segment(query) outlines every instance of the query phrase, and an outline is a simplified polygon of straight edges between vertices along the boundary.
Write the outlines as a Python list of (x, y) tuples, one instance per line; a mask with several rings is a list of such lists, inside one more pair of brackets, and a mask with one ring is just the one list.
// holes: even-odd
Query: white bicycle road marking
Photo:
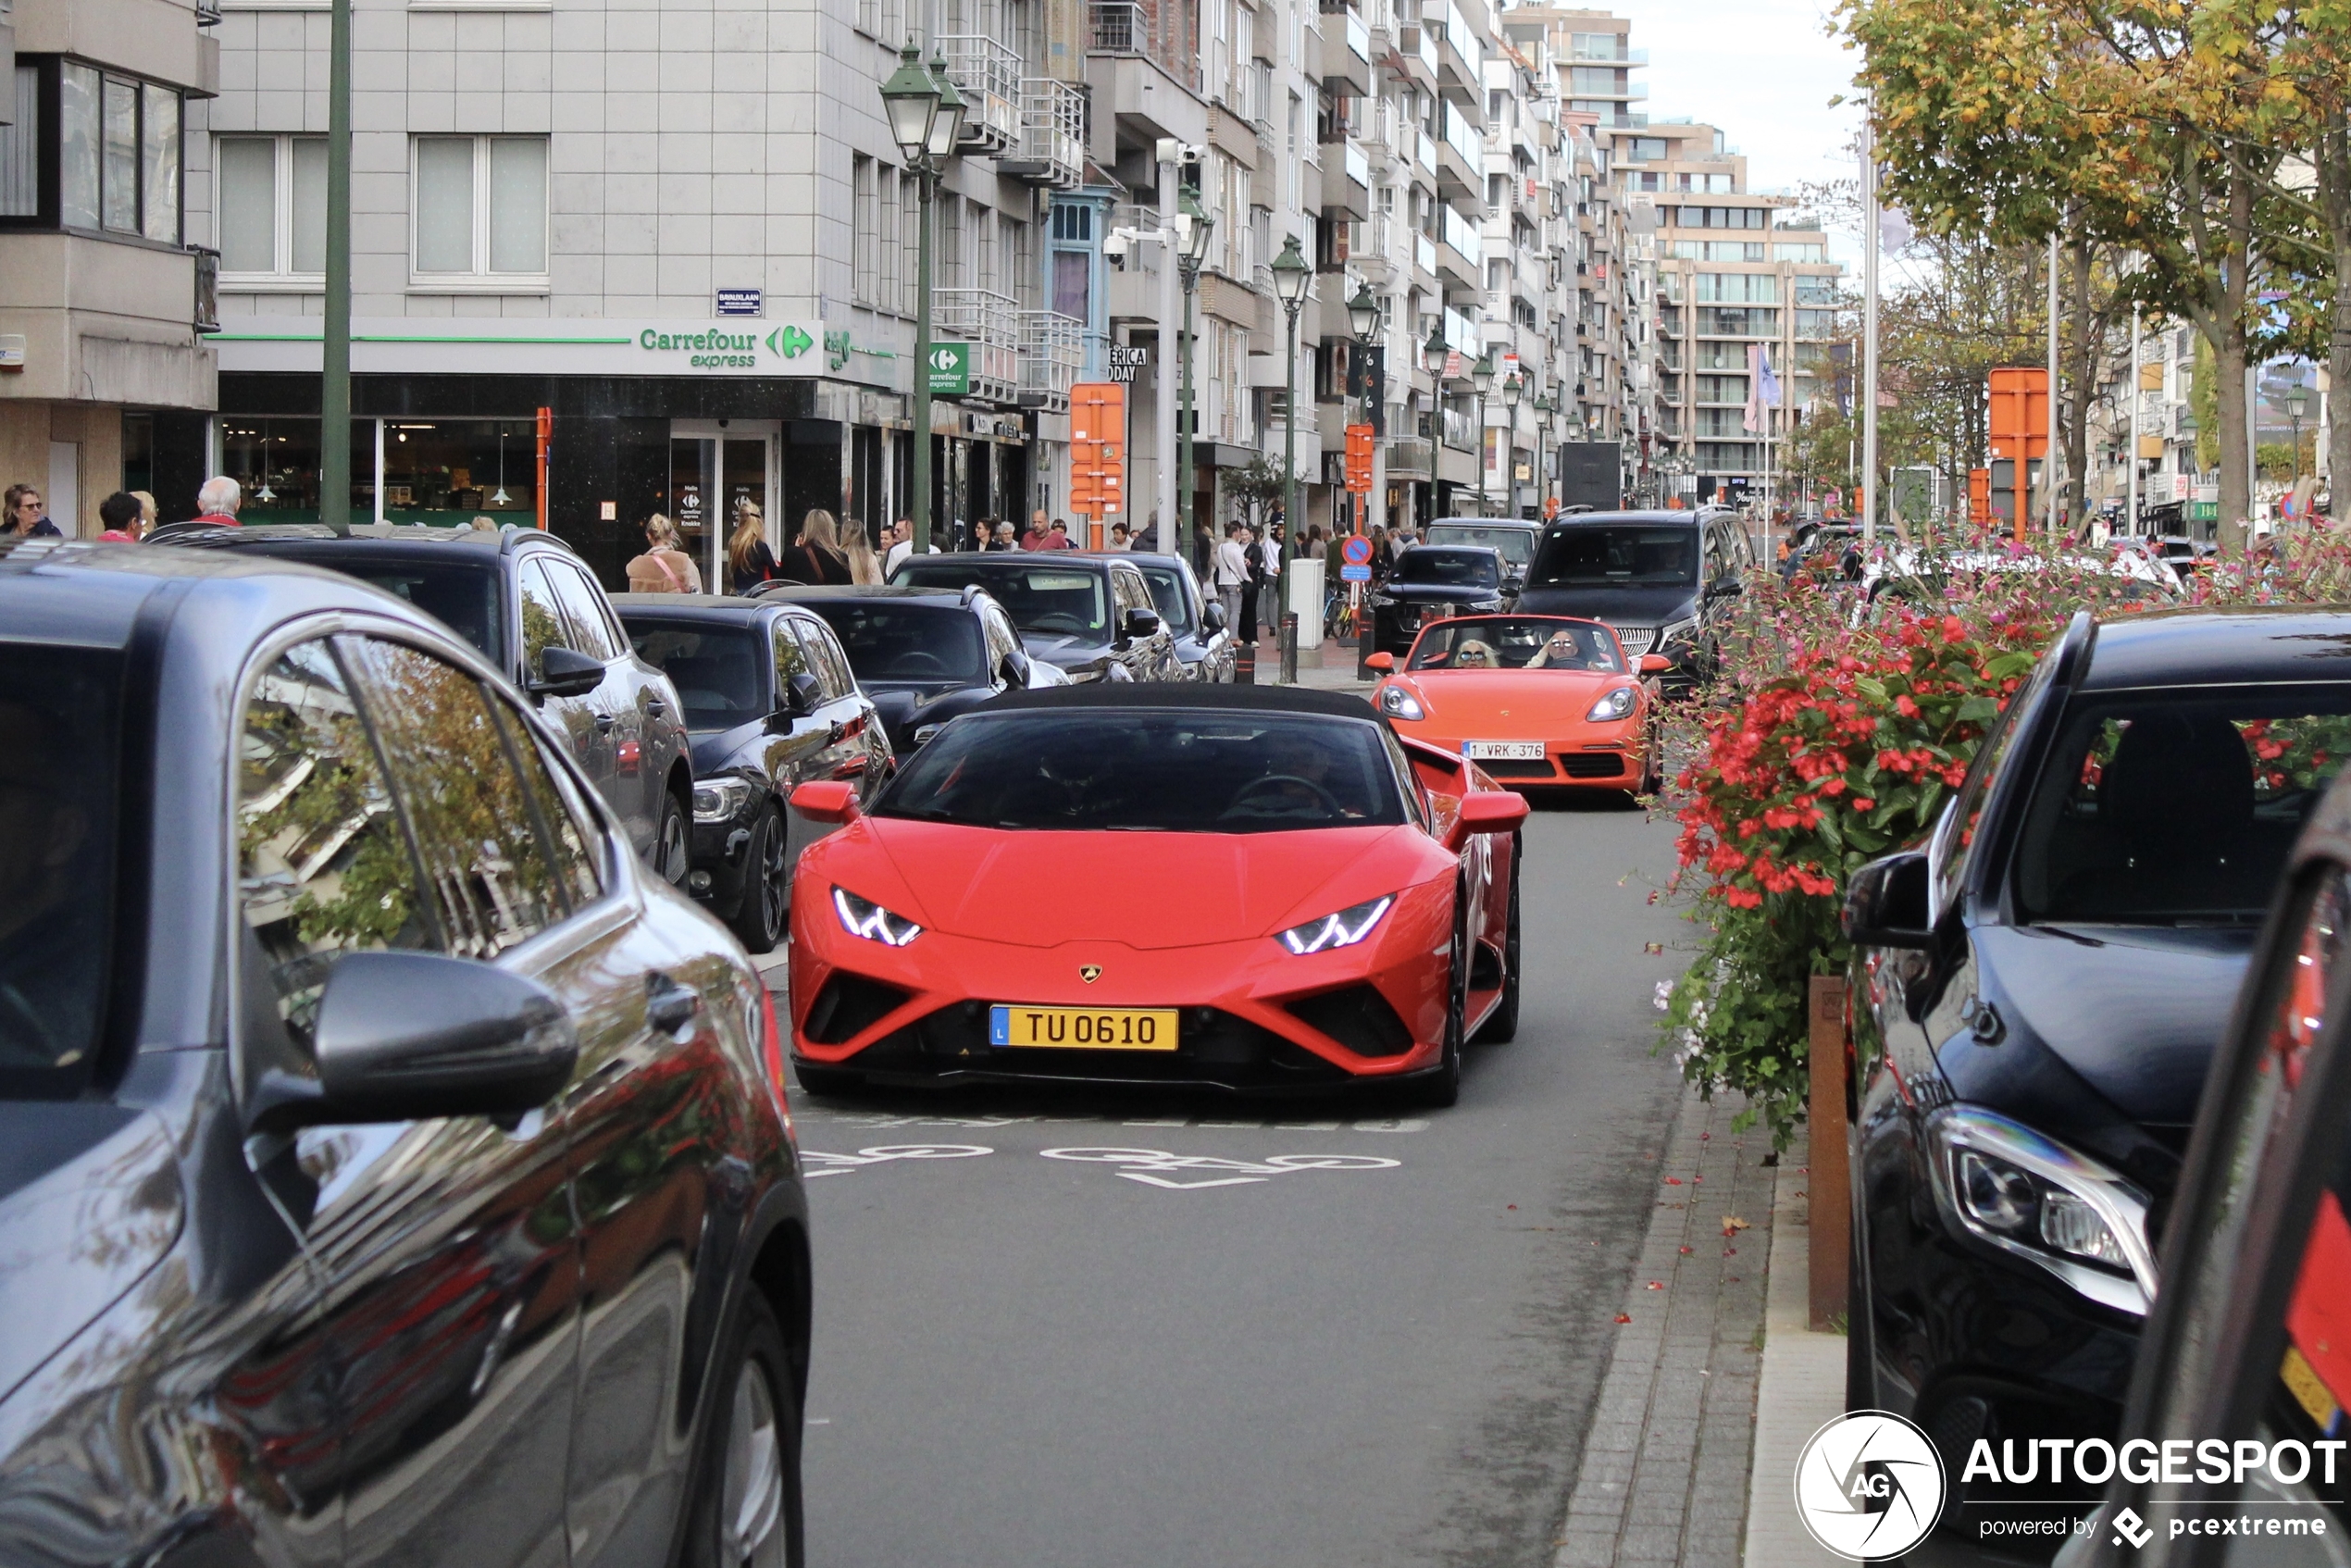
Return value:
[(911, 1127), (930, 1127), (985, 1130), (1028, 1125), (1081, 1125), (1220, 1130), (1250, 1130), (1386, 1133), (1426, 1131), (1430, 1124), (1424, 1118), (1365, 1118), (1351, 1121), (1233, 1120), (1184, 1116), (1116, 1120), (1109, 1117), (1040, 1114), (956, 1116), (906, 1114), (877, 1112), (838, 1112), (795, 1105), (795, 1121), (815, 1125), (836, 1125), (882, 1130)]
[[(1378, 1156), (1345, 1154), (1288, 1154), (1269, 1156), (1261, 1163), (1202, 1155), (1179, 1155), (1165, 1151), (1142, 1149), (1071, 1147), (1040, 1151), (1042, 1158), (1118, 1165), (1120, 1177), (1168, 1189), (1191, 1189), (1261, 1183), (1277, 1176), (1310, 1170), (1363, 1170), (1397, 1168), (1400, 1161)], [(1170, 1176), (1193, 1172), (1238, 1172), (1200, 1180), (1174, 1180)]]
[(903, 1160), (922, 1161), (973, 1158), (991, 1154), (995, 1151), (986, 1146), (933, 1143), (877, 1146), (861, 1150), (856, 1154), (840, 1154), (806, 1150), (801, 1153), (806, 1177), (850, 1174), (860, 1168), (873, 1164)]

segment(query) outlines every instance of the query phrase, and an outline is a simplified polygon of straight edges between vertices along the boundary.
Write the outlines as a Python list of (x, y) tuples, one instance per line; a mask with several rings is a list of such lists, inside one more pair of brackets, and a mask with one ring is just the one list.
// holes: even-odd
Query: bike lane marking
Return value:
[[(1143, 1149), (1072, 1147), (1039, 1151), (1042, 1158), (1116, 1165), (1118, 1176), (1159, 1188), (1186, 1190), (1263, 1183), (1280, 1176), (1312, 1170), (1335, 1171), (1398, 1168), (1402, 1162), (1379, 1156), (1339, 1154), (1286, 1154), (1270, 1156), (1261, 1162), (1201, 1155), (1178, 1155), (1166, 1151)], [(1231, 1172), (1195, 1180), (1173, 1179), (1195, 1172)]]
[(939, 1144), (881, 1145), (861, 1150), (854, 1154), (840, 1154), (809, 1150), (800, 1151), (803, 1166), (815, 1165), (803, 1170), (804, 1178), (853, 1174), (864, 1167), (896, 1161), (922, 1161), (973, 1158), (989, 1155), (995, 1151), (987, 1146)]

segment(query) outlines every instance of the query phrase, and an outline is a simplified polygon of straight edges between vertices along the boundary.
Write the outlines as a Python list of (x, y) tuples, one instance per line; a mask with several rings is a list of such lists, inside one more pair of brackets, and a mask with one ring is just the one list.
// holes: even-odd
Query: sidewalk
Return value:
[[(1367, 695), (1374, 681), (1357, 678), (1358, 641), (1352, 638), (1340, 641), (1325, 639), (1319, 648), (1300, 650), (1297, 685), (1303, 688), (1345, 691)], [(1278, 644), (1270, 636), (1258, 643), (1259, 663), (1256, 669), (1257, 683), (1270, 685), (1278, 683)]]
[(1845, 1338), (1808, 1331), (1808, 1146), (1801, 1133), (1774, 1167), (1763, 1164), (1771, 1147), (1765, 1130), (1731, 1131), (1737, 1101), (1709, 1104), (1686, 1090), (1672, 1135), (1648, 1232), (1613, 1324), (1603, 1316), (1594, 1329), (1617, 1335), (1553, 1562), (1555, 1568), (1823, 1568), (1839, 1563), (1806, 1533), (1792, 1506), (1795, 1460), (1812, 1432), (1843, 1411)]

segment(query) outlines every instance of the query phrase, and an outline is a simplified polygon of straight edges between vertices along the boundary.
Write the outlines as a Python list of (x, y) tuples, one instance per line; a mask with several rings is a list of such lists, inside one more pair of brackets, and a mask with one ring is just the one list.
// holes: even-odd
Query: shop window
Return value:
[(217, 242), (225, 285), (291, 281), (323, 288), (326, 236), (326, 138), (308, 136), (221, 136), (215, 143)]
[[(387, 521), (463, 526), (478, 516), (489, 516), (494, 523), (529, 523), (536, 517), (536, 428), (533, 419), (387, 420), (384, 426), (381, 516)], [(373, 463), (355, 473), (372, 471)]]
[[(243, 492), (239, 519), (245, 523), (314, 523), (319, 520), (318, 490), (320, 479), (319, 420), (317, 417), (292, 417), (222, 415), (218, 424), (220, 453), (218, 471), (238, 481)], [(363, 516), (374, 514), (376, 420), (352, 420), (350, 429), (352, 490), (351, 513)]]
[(414, 141), (413, 287), (430, 291), (473, 286), (496, 291), (546, 287), (548, 246), (547, 142), (543, 136), (419, 136)]

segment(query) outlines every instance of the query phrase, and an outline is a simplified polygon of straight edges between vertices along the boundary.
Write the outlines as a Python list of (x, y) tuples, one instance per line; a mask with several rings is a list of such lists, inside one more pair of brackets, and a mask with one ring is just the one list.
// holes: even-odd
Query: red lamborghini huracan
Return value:
[(1519, 1004), (1518, 837), (1527, 806), (1462, 757), (1398, 738), (1362, 700), (1336, 693), (1247, 687), (1099, 685), (1012, 694), (948, 725), (905, 767), (866, 816), (845, 786), (803, 784), (791, 801), (807, 816), (848, 826), (808, 849), (795, 871), (790, 968), (793, 1057), (802, 1087), (817, 1094), (873, 1082), (1035, 1078), (1313, 1089), (1361, 1080), (1408, 1080), (1435, 1104), (1455, 1100), (1467, 1038), (1511, 1039)]

